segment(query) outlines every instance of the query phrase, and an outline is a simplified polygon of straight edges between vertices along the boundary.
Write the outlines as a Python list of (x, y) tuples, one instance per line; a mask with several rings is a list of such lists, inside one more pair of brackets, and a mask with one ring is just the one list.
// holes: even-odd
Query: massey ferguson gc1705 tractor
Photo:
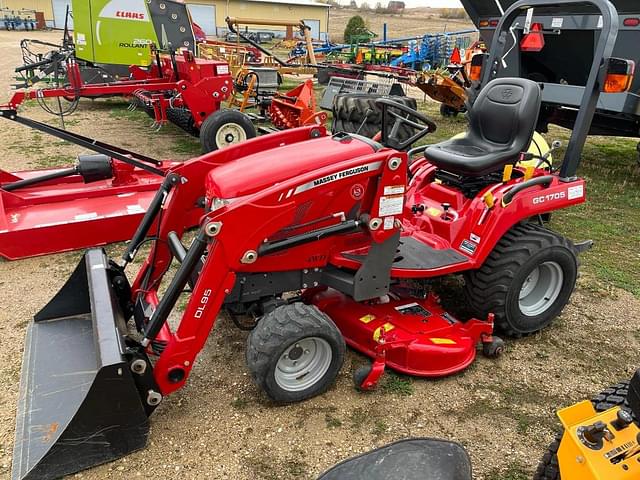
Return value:
[[(489, 80), (469, 112), (470, 126), (465, 137), (406, 152), (411, 145), (436, 127), (425, 115), (383, 98), (383, 130), (378, 141), (351, 134), (328, 135), (322, 126), (303, 127), (258, 138), (171, 167), (120, 263), (108, 258), (102, 249), (89, 250), (63, 288), (35, 317), (28, 327), (18, 409), (13, 471), (14, 479), (53, 478), (117, 458), (145, 446), (149, 427), (148, 418), (165, 396), (183, 387), (220, 313), (225, 310), (242, 327), (240, 315), (254, 319), (246, 350), (247, 367), (258, 386), (275, 402), (298, 402), (322, 393), (332, 384), (344, 361), (345, 343), (373, 359), (373, 364), (355, 373), (358, 388), (373, 389), (385, 367), (413, 375), (435, 377), (459, 372), (474, 360), (478, 344), (489, 357), (500, 353), (503, 342), (493, 335), (494, 325), (510, 337), (530, 334), (547, 326), (568, 302), (577, 278), (577, 253), (590, 243), (577, 245), (540, 225), (538, 217), (585, 201), (585, 182), (576, 175), (586, 134), (601, 90), (626, 87), (632, 70), (626, 61), (610, 58), (617, 31), (617, 13), (608, 1), (591, 0), (602, 11), (603, 27), (577, 125), (560, 166), (540, 157), (537, 167), (519, 168), (533, 134), (540, 105), (540, 87), (533, 81), (515, 78), (490, 80), (497, 74), (511, 23), (529, 5), (552, 5), (550, 0), (517, 2), (500, 22), (485, 72)], [(478, 317), (463, 323), (444, 310), (430, 287), (432, 280), (451, 274), (464, 274), (468, 301)], [(149, 255), (131, 283), (125, 271), (144, 241), (152, 242)], [(183, 212), (200, 208), (198, 227), (188, 246), (184, 246), (186, 222)], [(190, 295), (178, 325), (167, 321), (181, 294)], [(412, 125), (416, 132), (410, 139), (397, 140), (401, 125)], [(173, 260), (180, 264), (167, 285), (162, 284)], [(410, 160), (424, 150), (424, 159)]]

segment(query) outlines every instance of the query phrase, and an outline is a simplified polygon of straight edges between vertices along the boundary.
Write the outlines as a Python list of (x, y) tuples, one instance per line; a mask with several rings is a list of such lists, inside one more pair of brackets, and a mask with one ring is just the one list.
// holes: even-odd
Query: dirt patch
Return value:
[[(628, 292), (613, 289), (595, 297), (588, 279), (581, 279), (578, 291), (560, 319), (551, 328), (529, 338), (509, 341), (506, 354), (496, 362), (481, 358), (461, 375), (435, 381), (391, 376), (391, 386), (369, 394), (355, 392), (351, 379), (352, 371), (369, 360), (350, 351), (337, 382), (325, 395), (300, 404), (278, 407), (270, 404), (251, 382), (244, 363), (245, 333), (238, 330), (223, 316), (198, 359), (186, 387), (166, 399), (153, 416), (148, 448), (120, 460), (76, 475), (80, 478), (92, 479), (140, 477), (238, 479), (312, 479), (339, 460), (405, 436), (430, 436), (462, 441), (471, 454), (477, 479), (521, 478), (512, 474), (530, 475), (558, 425), (553, 414), (557, 408), (587, 397), (621, 378), (628, 378), (637, 365), (640, 336), (640, 301)], [(78, 252), (12, 262), (0, 261), (0, 405), (0, 477), (7, 478), (10, 474), (15, 415), (24, 335), (28, 319), (53, 296), (81, 258)], [(85, 100), (67, 125), (72, 130), (162, 158), (186, 158), (198, 142), (174, 128), (152, 133), (146, 128), (150, 120), (126, 114), (126, 103)], [(7, 121), (2, 121), (0, 169), (17, 170), (55, 163), (68, 164), (79, 150)], [(20, 61), (18, 46), (21, 33), (0, 32), (0, 45), (4, 54), (0, 59), (1, 92), (8, 96), (12, 70)], [(33, 105), (21, 112), (30, 117), (56, 122)], [(37, 38), (56, 41), (58, 33), (32, 33)], [(115, 254), (123, 247), (115, 244), (108, 249)]]

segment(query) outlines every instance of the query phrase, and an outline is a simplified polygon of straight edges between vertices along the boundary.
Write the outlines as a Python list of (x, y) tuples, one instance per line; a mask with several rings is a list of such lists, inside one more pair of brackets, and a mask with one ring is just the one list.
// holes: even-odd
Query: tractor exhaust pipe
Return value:
[(36, 315), (27, 330), (19, 397), (12, 474), (12, 480), (53, 479), (122, 457), (145, 446), (149, 429), (148, 416), (162, 398), (153, 380), (151, 364), (141, 348), (126, 336), (125, 318), (119, 307), (112, 281), (118, 273), (113, 271), (103, 250), (95, 249), (87, 252), (67, 282), (54, 298)]

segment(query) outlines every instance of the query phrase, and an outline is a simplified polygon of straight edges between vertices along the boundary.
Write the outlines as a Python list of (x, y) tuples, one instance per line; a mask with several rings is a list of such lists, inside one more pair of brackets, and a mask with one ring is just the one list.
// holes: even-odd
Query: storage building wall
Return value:
[[(328, 6), (319, 4), (315, 7), (314, 5), (277, 2), (255, 2), (243, 0), (187, 0), (186, 4), (209, 5), (215, 5), (217, 35), (224, 35), (228, 30), (225, 20), (226, 16), (271, 20), (304, 20), (311, 27), (314, 38), (319, 39), (325, 39), (328, 31)], [(285, 27), (250, 25), (249, 31), (271, 31), (278, 32), (279, 36), (284, 36), (286, 31)]]

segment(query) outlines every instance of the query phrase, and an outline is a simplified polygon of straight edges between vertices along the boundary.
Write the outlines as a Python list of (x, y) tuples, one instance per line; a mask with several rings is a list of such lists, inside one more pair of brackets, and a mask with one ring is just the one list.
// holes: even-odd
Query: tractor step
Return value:
[[(398, 251), (392, 266), (394, 275), (403, 270), (433, 270), (469, 261), (467, 257), (452, 249), (437, 249), (430, 246), (411, 236), (401, 237)], [(342, 256), (347, 259), (362, 262), (366, 258), (366, 254), (354, 254), (344, 253)]]
[[(141, 374), (133, 374), (129, 360), (124, 356), (127, 350), (122, 332), (126, 327), (111, 287), (108, 270), (108, 261), (103, 251), (95, 249), (87, 253), (65, 285), (46, 307), (35, 316), (27, 331), (19, 396), (12, 476), (13, 480), (58, 478), (123, 456), (145, 446), (149, 430), (148, 415), (151, 410), (143, 404), (137, 383)], [(151, 366), (145, 363), (146, 374), (151, 375)]]

